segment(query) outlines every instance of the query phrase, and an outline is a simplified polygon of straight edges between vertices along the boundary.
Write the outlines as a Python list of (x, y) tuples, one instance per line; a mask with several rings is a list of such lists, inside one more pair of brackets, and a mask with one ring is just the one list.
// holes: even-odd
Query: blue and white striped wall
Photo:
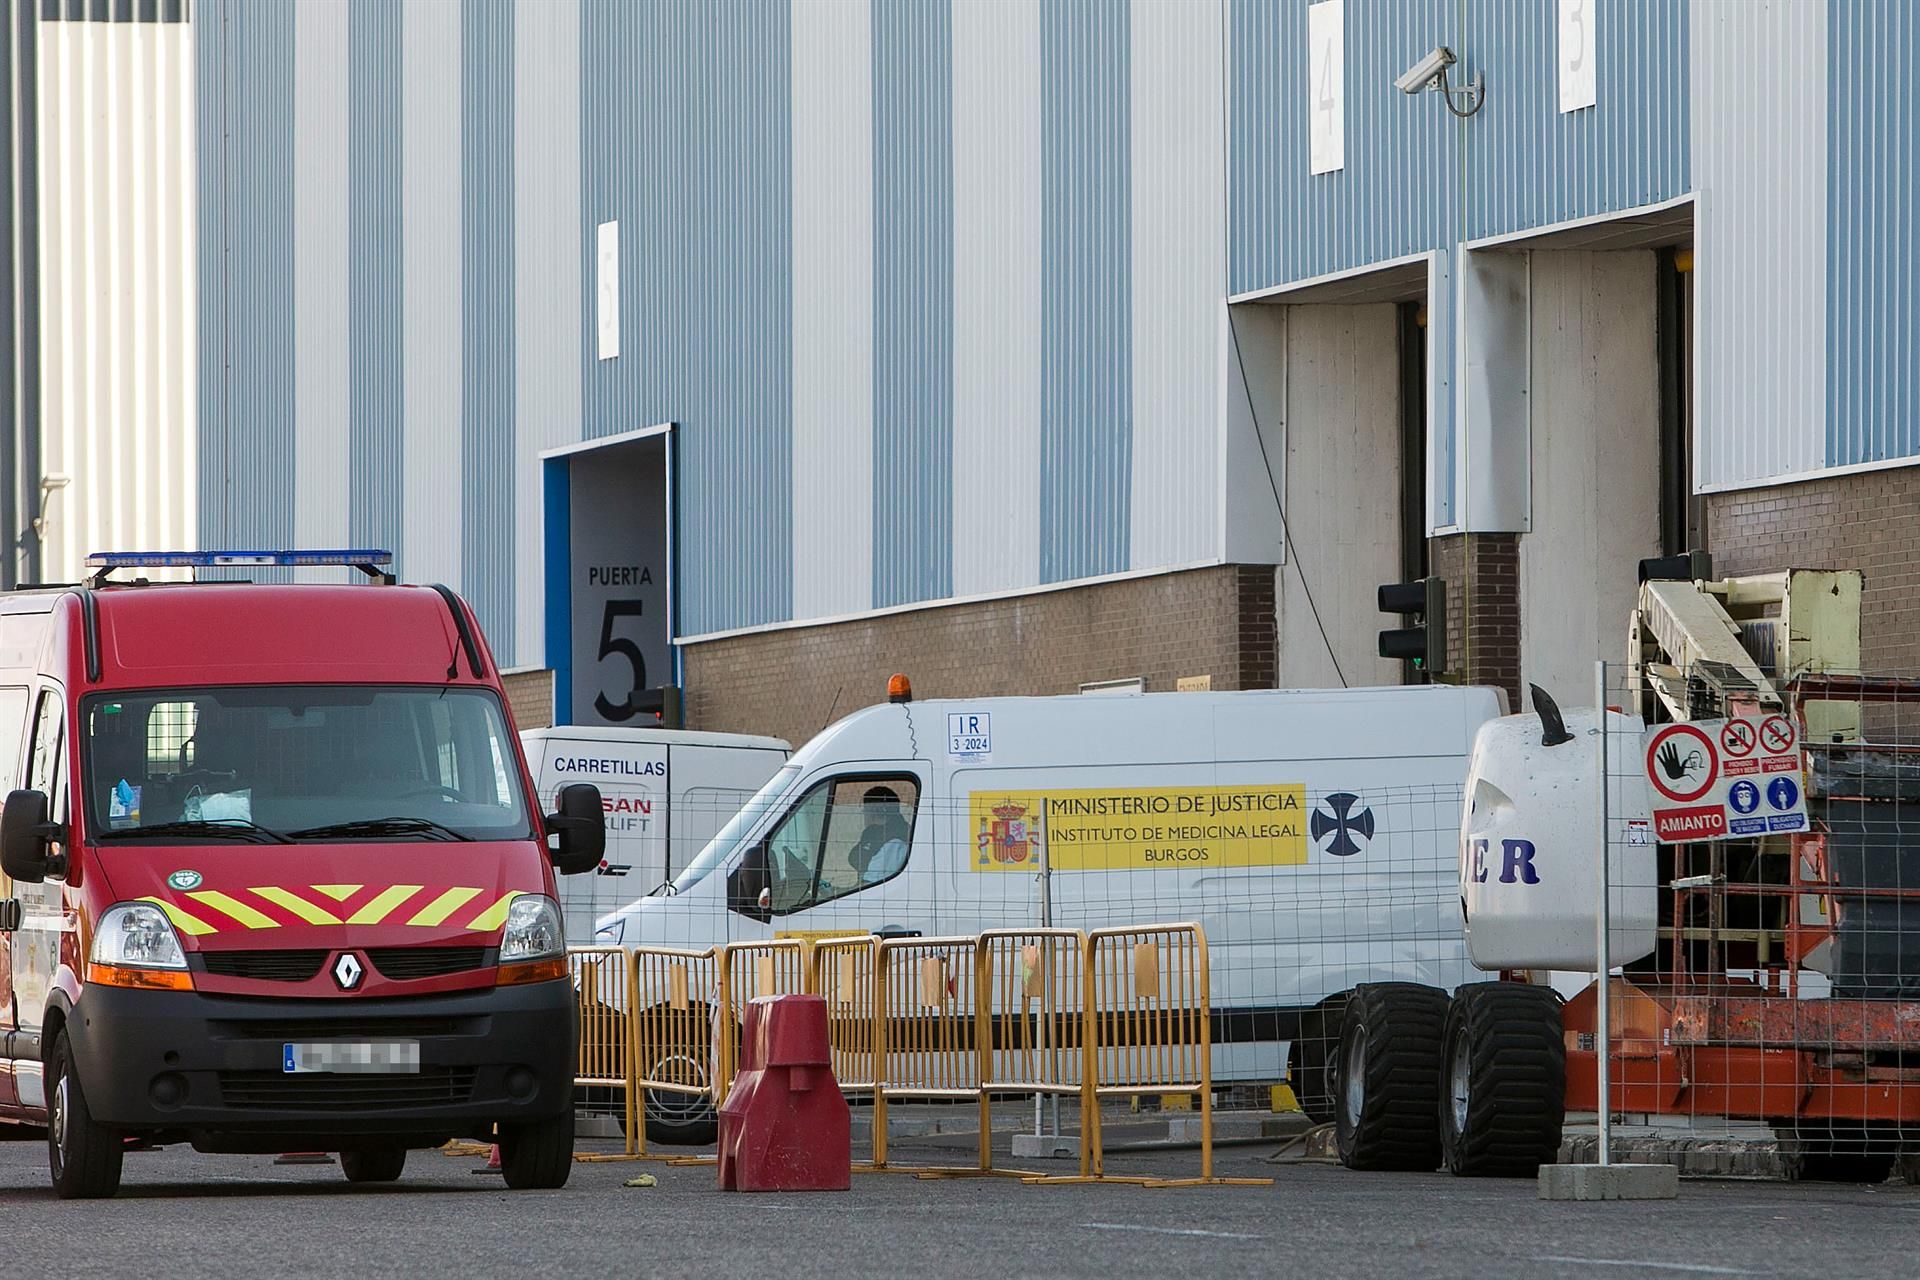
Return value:
[[(1468, 359), (1448, 323), (1463, 255), (1489, 238), (1692, 199), (1697, 223), (1699, 477), (1707, 489), (1920, 455), (1913, 383), (1915, 17), (1897, 0), (1600, 0), (1598, 106), (1564, 116), (1557, 109), (1555, 0), (1346, 0), (1346, 167), (1308, 174), (1305, 0), (301, 0), (203, 0), (195, 6), (198, 205), (198, 479), (201, 541), (391, 543), (409, 576), (461, 583), (507, 661), (542, 661), (541, 449), (676, 423), (679, 633), (683, 638), (1223, 559), (1226, 433), (1241, 395), (1223, 325), (1225, 300), (1423, 254), (1432, 260), (1433, 367), (1444, 382)], [(1487, 78), (1487, 107), (1464, 123), (1392, 89), (1393, 77), (1438, 42)], [(597, 358), (595, 226), (620, 223), (620, 356)], [(1455, 524), (1454, 398), (1437, 396), (1434, 526)]]

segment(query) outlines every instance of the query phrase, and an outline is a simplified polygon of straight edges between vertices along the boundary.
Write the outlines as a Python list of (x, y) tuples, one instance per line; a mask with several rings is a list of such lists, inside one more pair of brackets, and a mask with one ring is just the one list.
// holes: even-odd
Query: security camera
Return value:
[(1456, 62), (1455, 55), (1446, 46), (1437, 46), (1394, 81), (1397, 89), (1408, 95), (1418, 94), (1437, 81), (1445, 70)]

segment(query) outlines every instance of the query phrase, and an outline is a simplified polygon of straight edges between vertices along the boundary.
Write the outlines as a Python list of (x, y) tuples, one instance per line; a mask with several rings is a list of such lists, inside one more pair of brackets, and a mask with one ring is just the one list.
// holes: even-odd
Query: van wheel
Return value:
[(1288, 1073), (1295, 1097), (1303, 1113), (1317, 1125), (1335, 1121), (1337, 1061), (1347, 995), (1332, 998), (1301, 1016), (1298, 1035), (1289, 1046)]
[(61, 1198), (103, 1198), (115, 1195), (122, 1175), (124, 1143), (120, 1133), (94, 1122), (86, 1103), (69, 1038), (64, 1028), (55, 1038), (46, 1068), (54, 1083), (48, 1107), (49, 1166), (54, 1189)]
[(350, 1183), (378, 1183), (395, 1181), (401, 1176), (407, 1155), (406, 1148), (382, 1148), (340, 1152), (340, 1162), (343, 1174)]
[(545, 1120), (499, 1126), (500, 1163), (506, 1185), (512, 1189), (556, 1189), (566, 1186), (571, 1169), (574, 1145), (574, 1116), (570, 1107), (559, 1115)]
[(1558, 1159), (1564, 1111), (1566, 1068), (1560, 997), (1550, 988), (1504, 982), (1470, 984), (1459, 989), (1448, 1011), (1442, 1043), (1445, 1080), (1438, 1116), (1446, 1169), (1459, 1176), (1530, 1177)]
[(1437, 1115), (1440, 1094), (1440, 1038), (1448, 1007), (1447, 994), (1435, 988), (1409, 983), (1380, 983), (1357, 986), (1345, 1008), (1337, 1066), (1336, 1138), (1341, 1163), (1352, 1169), (1430, 1171), (1441, 1162)]
[[(659, 1038), (661, 1043), (641, 1045), (642, 1079), (702, 1089), (698, 1094), (662, 1089), (642, 1089), (640, 1102), (649, 1141), (676, 1146), (706, 1146), (718, 1140), (718, 1117), (712, 1086), (716, 1067), (710, 1045), (712, 1016), (700, 1019), (698, 1034)], [(739, 1049), (737, 1034), (734, 1041), (736, 1063)], [(651, 1017), (644, 1025), (663, 1025)]]

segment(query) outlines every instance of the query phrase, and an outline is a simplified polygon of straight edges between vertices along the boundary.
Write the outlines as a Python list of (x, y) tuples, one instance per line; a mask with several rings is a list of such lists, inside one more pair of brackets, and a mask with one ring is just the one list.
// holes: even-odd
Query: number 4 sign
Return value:
[(1323, 0), (1308, 7), (1310, 172), (1317, 175), (1344, 169), (1344, 0)]

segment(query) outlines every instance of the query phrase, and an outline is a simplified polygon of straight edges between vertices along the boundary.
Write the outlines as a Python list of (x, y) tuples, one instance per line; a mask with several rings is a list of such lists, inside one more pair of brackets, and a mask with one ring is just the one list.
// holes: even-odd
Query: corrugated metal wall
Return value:
[[(592, 226), (611, 219), (620, 222), (621, 355), (601, 362), (591, 344), (584, 353), (583, 435), (590, 438), (668, 421), (679, 422), (679, 624), (686, 633), (779, 621), (790, 616), (792, 382), (790, 45), (788, 5), (752, 0), (668, 0), (640, 5), (623, 0), (586, 0), (580, 28), (583, 277), (594, 278)], [(595, 333), (592, 289), (583, 296), (582, 332)]]
[(345, 546), (350, 540), (354, 457), (347, 446), (353, 432), (350, 391), (354, 350), (351, 317), (355, 226), (350, 203), (352, 165), (349, 124), (352, 94), (352, 10), (346, 5), (305, 5), (295, 9), (294, 132), (304, 142), (294, 151), (294, 321), (295, 541), (303, 547)]
[(1042, 10), (1042, 130), (1043, 269), (1040, 554), (1041, 580), (1055, 582), (1117, 572), (1129, 567), (1132, 442), (1132, 232), (1130, 110), (1131, 29), (1129, 9), (1097, 0), (1050, 0)]
[[(1920, 258), (1914, 240), (1920, 197), (1915, 188), (1920, 162), (1920, 10), (1904, 0), (1853, 0), (1830, 6), (1824, 72), (1831, 94), (1826, 130), (1824, 192), (1827, 223), (1827, 403), (1826, 463), (1836, 465), (1876, 462), (1920, 454), (1920, 321)], [(1796, 89), (1803, 90), (1807, 64), (1819, 49), (1802, 47), (1796, 63)]]
[[(1664, 202), (1689, 191), (1689, 5), (1683, 0), (1609, 0), (1591, 5), (1598, 101), (1593, 109), (1562, 113), (1558, 97), (1557, 0), (1478, 0), (1469, 4), (1462, 42), (1467, 77), (1483, 68), (1490, 88), (1487, 108), (1457, 128), (1467, 195), (1465, 237), (1471, 240)], [(1440, 37), (1433, 36), (1386, 69), (1380, 83), (1391, 92), (1391, 78)], [(1401, 100), (1398, 109), (1428, 113), (1436, 104)]]
[(461, 77), (462, 333), (463, 386), (460, 443), (460, 493), (463, 512), (460, 575), (467, 598), (486, 629), (510, 635), (515, 603), (515, 394), (514, 121), (514, 16), (512, 0), (466, 0), (461, 33)]
[[(193, 426), (192, 238), (195, 225), (193, 31), (182, 23), (54, 21), (43, 15), (37, 26), (38, 203), (41, 474), (66, 474), (71, 484), (48, 495), (44, 575), (72, 580), (87, 551), (132, 542), (191, 540), (196, 526), (198, 481)], [(22, 477), (27, 521), (40, 509), (39, 474)], [(262, 441), (265, 451), (283, 450), (285, 431)]]
[(406, 345), (403, 324), (404, 264), (401, 7), (386, 0), (350, 0), (347, 121), (347, 192), (349, 238), (347, 343), (349, 348), (348, 455), (350, 463), (347, 541), (355, 546), (389, 546), (404, 568), (405, 392)]
[[(1223, 297), (1431, 252), (1436, 524), (1453, 517), (1455, 269), (1468, 241), (1669, 200), (1700, 186), (1698, 409), (1702, 484), (1724, 484), (1920, 451), (1911, 405), (1913, 254), (1885, 250), (1910, 238), (1914, 25), (1905, 5), (1626, 0), (1600, 5), (1598, 107), (1557, 111), (1555, 0), (1420, 0), (1346, 5), (1346, 167), (1309, 175), (1303, 0), (1018, 0), (907, 5), (848, 0), (352, 0), (346, 5), (205, 0), (194, 11), (198, 231), (178, 288), (195, 301), (198, 358), (171, 393), (197, 399), (196, 510), (203, 542), (353, 541), (393, 544), (408, 575), (461, 582), (506, 660), (539, 661), (538, 449), (670, 421), (679, 424), (679, 632), (692, 634), (1207, 560), (1223, 555), (1222, 407), (1241, 397), (1221, 326)], [(71, 471), (111, 458), (112, 441), (88, 436), (120, 384), (74, 362), (72, 337), (46, 359), (50, 422), (71, 435)], [(1468, 122), (1392, 89), (1396, 74), (1442, 41), (1488, 79), (1487, 107)], [(621, 354), (597, 359), (594, 227), (620, 223)], [(44, 188), (49, 211), (111, 191), (111, 167), (92, 163)], [(60, 253), (62, 226), (48, 226), (48, 295), (83, 296)], [(100, 506), (138, 513), (139, 484)], [(196, 454), (155, 446), (140, 467)]]
[(952, 590), (962, 596), (1034, 585), (1040, 581), (1042, 294), (1041, 14), (1044, 0), (1007, 0), (999, 5), (955, 4), (953, 13), (954, 277), (954, 373)]
[(295, 533), (296, 460), (294, 159), (295, 8), (236, 0), (202, 0), (193, 13), (197, 75), (199, 343), (198, 445), (200, 488), (200, 540), (210, 546), (281, 546)]
[(953, 163), (951, 10), (948, 6), (880, 4), (872, 7), (873, 459), (873, 604), (884, 607), (951, 594), (953, 357)]
[(874, 501), (876, 316), (874, 101), (875, 60), (869, 8), (865, 0), (792, 0), (793, 296), (792, 611), (802, 618), (862, 613), (873, 605), (876, 507)]
[(1828, 64), (1826, 4), (1779, 0), (1755, 5), (1698, 4), (1692, 13), (1692, 170), (1700, 191), (1696, 212), (1695, 337), (1696, 482), (1711, 486), (1738, 484), (1773, 475), (1800, 473), (1822, 466), (1827, 409), (1828, 213)]

